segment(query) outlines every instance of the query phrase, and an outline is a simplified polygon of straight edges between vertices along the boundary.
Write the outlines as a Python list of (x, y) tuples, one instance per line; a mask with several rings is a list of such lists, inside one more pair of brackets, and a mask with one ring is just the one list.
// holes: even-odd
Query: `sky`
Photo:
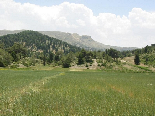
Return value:
[(108, 45), (126, 47), (137, 47), (141, 48), (155, 43), (155, 0), (0, 0), (0, 30), (19, 30), (21, 29), (39, 31), (59, 31), (73, 33), (77, 33), (80, 35), (88, 35), (92, 37), (96, 41)]

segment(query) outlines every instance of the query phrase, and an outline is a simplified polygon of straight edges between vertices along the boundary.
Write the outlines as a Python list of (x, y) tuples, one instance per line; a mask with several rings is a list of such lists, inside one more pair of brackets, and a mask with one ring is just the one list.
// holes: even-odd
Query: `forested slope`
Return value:
[(81, 48), (73, 46), (67, 43), (62, 41), (55, 38), (53, 38), (35, 31), (24, 31), (19, 33), (14, 34), (10, 34), (6, 35), (0, 37), (0, 67), (5, 67), (13, 63), (17, 64), (21, 64), (25, 66), (29, 66), (34, 65), (38, 62), (38, 60), (45, 65), (47, 63), (49, 64), (53, 62), (53, 61), (57, 63), (59, 62), (57, 61), (61, 61), (59, 64), (62, 64), (62, 60), (61, 58), (65, 59), (61, 56), (64, 56), (68, 54), (69, 53), (73, 53), (77, 52), (81, 50)]
[(10, 34), (3, 36), (0, 37), (0, 38), (1, 43), (4, 43), (4, 47), (7, 48), (13, 46), (14, 43), (17, 42), (23, 44), (23, 46), (24, 46), (30, 51), (37, 51), (35, 52), (41, 51), (45, 51), (47, 52), (52, 51), (56, 52), (58, 51), (62, 51), (64, 53), (69, 53), (71, 51), (73, 52), (80, 51), (80, 48), (73, 46), (67, 43), (62, 41), (55, 38), (50, 37), (46, 35), (44, 35), (38, 32), (34, 31), (25, 31), (15, 34)]

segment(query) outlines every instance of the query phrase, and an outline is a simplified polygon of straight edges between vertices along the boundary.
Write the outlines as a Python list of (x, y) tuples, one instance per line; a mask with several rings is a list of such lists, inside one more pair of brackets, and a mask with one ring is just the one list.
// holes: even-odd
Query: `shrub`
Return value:
[(0, 67), (5, 67), (9, 65), (12, 61), (12, 58), (10, 54), (4, 50), (2, 49), (0, 49)]

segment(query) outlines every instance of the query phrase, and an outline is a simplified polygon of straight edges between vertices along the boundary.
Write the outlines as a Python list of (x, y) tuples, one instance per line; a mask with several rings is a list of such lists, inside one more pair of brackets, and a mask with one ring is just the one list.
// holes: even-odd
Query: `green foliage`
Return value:
[(27, 67), (34, 66), (35, 66), (35, 65), (37, 61), (36, 62), (35, 58), (31, 57), (27, 57), (21, 60), (21, 61), (23, 65)]
[(0, 48), (0, 67), (5, 67), (9, 65), (12, 61), (12, 58), (10, 54), (4, 50)]
[(65, 56), (62, 60), (62, 67), (65, 68), (69, 68), (72, 61), (70, 57), (68, 55), (66, 58)]
[(141, 56), (142, 62), (146, 65), (152, 66), (155, 67), (155, 54), (145, 54)]
[(62, 54), (67, 54), (71, 52), (75, 53), (81, 50), (79, 47), (76, 47), (69, 44), (60, 40), (44, 35), (38, 32), (32, 31), (25, 31), (15, 34), (11, 34), (3, 36), (0, 37), (0, 46), (1, 48), (5, 48), (12, 56), (13, 57), (13, 61), (17, 62), (18, 61), (24, 57), (28, 56), (29, 57), (35, 56), (35, 58), (39, 58), (42, 60), (44, 65), (47, 63), (49, 64), (53, 62), (53, 61), (58, 62), (61, 60)]
[[(79, 65), (88, 63), (89, 64), (90, 64), (94, 61), (91, 59), (96, 59), (96, 61), (101, 64), (99, 65), (106, 65), (106, 67), (112, 67), (111, 64), (119, 65), (122, 63), (117, 59), (125, 57), (129, 57), (136, 53), (138, 53), (140, 58), (138, 59), (142, 62), (147, 65), (154, 66), (155, 68), (154, 57), (149, 55), (155, 53), (155, 47), (153, 44), (150, 46), (146, 46), (145, 48), (133, 50), (134, 51), (126, 51), (120, 52), (116, 50), (111, 48), (104, 51), (99, 51), (101, 50), (95, 51), (87, 51), (78, 47), (73, 46), (65, 42), (59, 40), (42, 34), (38, 32), (32, 31), (25, 31), (15, 34), (11, 34), (3, 36), (0, 37), (0, 48), (4, 50), (2, 51), (6, 51), (9, 53), (6, 55), (11, 55), (11, 58), (12, 56), (14, 62), (19, 62), (21, 59), (25, 66), (28, 66), (35, 65), (35, 59), (41, 59), (43, 64), (44, 65), (48, 64), (52, 64), (56, 66), (64, 65), (65, 67), (69, 67), (68, 63), (69, 64), (74, 63), (80, 64)], [(29, 57), (31, 60), (27, 62), (26, 60), (25, 63), (22, 59), (26, 58), (24, 57)], [(5, 67), (6, 66), (11, 63), (11, 60), (7, 60), (10, 62), (5, 64)], [(70, 62), (67, 62), (66, 58), (70, 58)], [(1, 60), (0, 65), (3, 66), (4, 66), (4, 65)], [(144, 56), (144, 54), (148, 54), (148, 56)], [(105, 64), (103, 62), (103, 61), (108, 62)], [(139, 61), (134, 60), (137, 62)], [(33, 64), (31, 62), (32, 60)]]
[(103, 59), (97, 59), (97, 61), (96, 59), (97, 63), (103, 63)]
[(145, 47), (141, 49), (137, 49), (130, 51), (124, 51), (120, 53), (125, 57), (130, 56), (136, 53), (140, 54), (138, 55), (144, 54), (148, 54), (155, 53), (155, 47), (153, 43), (151, 46), (148, 46), (148, 45)]
[(107, 62), (113, 62), (113, 60), (111, 56), (107, 55), (106, 54), (105, 59)]
[(2, 43), (0, 39), (0, 49), (4, 49), (4, 44), (3, 41)]
[(53, 52), (53, 51), (57, 52), (58, 51), (64, 51), (64, 53), (69, 53), (71, 51), (73, 52), (80, 51), (80, 48), (73, 46), (65, 42), (63, 42), (60, 40), (47, 36), (35, 31), (25, 31), (15, 34), (11, 34), (0, 37), (1, 43), (2, 41), (5, 45), (5, 49), (6, 48), (13, 46), (14, 43), (17, 42), (21, 43), (29, 49), (30, 49), (30, 53), (31, 55), (32, 51), (37, 51), (41, 50), (46, 51), (47, 54), (49, 51)]
[(27, 53), (26, 47), (25, 49), (22, 44), (18, 43), (14, 43), (14, 45), (6, 50), (12, 55), (13, 59), (13, 61), (17, 62), (17, 61), (23, 57), (23, 58), (26, 57)]
[(143, 64), (155, 67), (155, 54), (154, 56), (155, 52), (155, 45), (153, 44), (150, 46), (146, 45), (148, 46), (145, 47), (141, 49), (137, 49), (130, 51), (125, 51), (121, 52), (122, 59), (124, 57), (129, 57), (133, 55), (133, 54), (139, 54), (139, 56), (137, 56), (135, 55), (135, 61), (134, 59), (135, 63), (135, 64), (139, 65), (140, 62), (145, 63)]
[(103, 59), (103, 53), (105, 52), (101, 52), (99, 49), (96, 53), (96, 59)]
[(93, 56), (93, 52), (84, 50), (83, 48), (78, 55), (77, 57), (78, 59), (78, 64), (81, 65), (79, 64), (84, 64), (85, 62), (90, 63), (91, 63), (94, 61), (92, 60)]
[(137, 66), (138, 65), (134, 66), (137, 67), (141, 69), (145, 70), (145, 72), (151, 72), (153, 71), (147, 68), (149, 67)]
[(107, 66), (107, 62), (105, 62), (100, 65), (106, 67)]
[(134, 62), (136, 65), (140, 65), (140, 61), (139, 54), (135, 54)]
[(10, 67), (10, 68), (15, 69), (19, 67), (19, 65), (17, 64), (12, 64)]
[(121, 61), (117, 59), (116, 62), (117, 65), (121, 65)]
[(92, 57), (93, 59), (93, 53), (88, 51), (87, 52), (85, 58), (86, 62), (88, 63), (92, 63), (93, 62)]
[(155, 49), (154, 50), (155, 47), (151, 46), (149, 46), (147, 45), (146, 47), (142, 49), (143, 53), (150, 53), (154, 51)]
[(113, 58), (114, 58), (115, 61), (118, 57), (119, 59), (119, 54), (120, 52), (114, 49), (110, 48), (111, 49), (106, 50), (106, 54), (107, 54)]
[(79, 66), (80, 64), (84, 64), (85, 62), (86, 51), (83, 49), (82, 49), (78, 56), (78, 62)]
[(132, 55), (132, 51), (123, 51), (121, 52), (120, 53), (120, 58), (124, 59), (122, 58), (126, 57), (131, 57)]
[(60, 51), (55, 54), (55, 58), (54, 58), (56, 62), (60, 61), (63, 54), (64, 53)]
[(54, 53), (50, 52), (49, 54), (48, 63), (52, 63), (54, 59), (54, 55), (55, 57)]

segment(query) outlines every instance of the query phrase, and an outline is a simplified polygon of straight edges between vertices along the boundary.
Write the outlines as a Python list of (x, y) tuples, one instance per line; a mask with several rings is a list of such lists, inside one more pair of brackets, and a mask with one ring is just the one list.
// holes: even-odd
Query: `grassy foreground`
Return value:
[(57, 115), (64, 116), (71, 115), (92, 116), (90, 115), (99, 116), (107, 116), (111, 115), (112, 116), (116, 115), (125, 116), (129, 115), (132, 116), (151, 116), (155, 115), (155, 78), (154, 73), (119, 73), (113, 72), (93, 71), (95, 72), (87, 71), (81, 71), (81, 72), (65, 70), (54, 69), (50, 71), (36, 70), (22, 70), (18, 71), (14, 70), (0, 70), (0, 115), (13, 116), (53, 116)]

